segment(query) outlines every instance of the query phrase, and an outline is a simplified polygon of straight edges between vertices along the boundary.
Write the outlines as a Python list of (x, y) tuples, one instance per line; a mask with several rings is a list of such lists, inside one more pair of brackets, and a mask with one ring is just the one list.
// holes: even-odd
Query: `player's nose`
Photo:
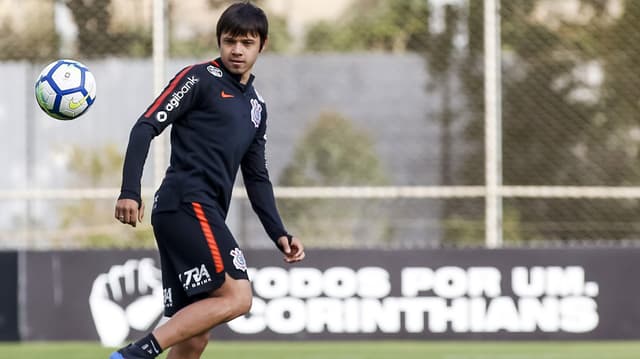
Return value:
[(235, 43), (232, 47), (231, 50), (233, 55), (234, 54), (238, 55), (242, 54), (242, 45), (239, 43)]

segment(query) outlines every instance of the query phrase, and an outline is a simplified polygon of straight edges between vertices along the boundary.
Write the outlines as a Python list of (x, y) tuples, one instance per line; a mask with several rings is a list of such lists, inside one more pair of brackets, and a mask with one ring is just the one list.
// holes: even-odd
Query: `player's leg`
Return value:
[[(215, 206), (204, 206), (197, 203), (193, 203), (181, 208), (188, 216), (180, 217), (188, 222), (182, 225), (183, 229), (172, 237), (179, 239), (164, 241), (163, 246), (168, 248), (164, 251), (177, 268), (173, 283), (166, 283), (180, 293), (174, 301), (172, 308), (165, 313), (172, 318), (155, 330), (153, 334), (162, 348), (167, 348), (199, 335), (222, 323), (229, 321), (248, 312), (252, 301), (252, 290), (246, 271), (247, 269), (243, 254), (225, 223), (223, 213)], [(160, 232), (170, 232), (176, 228), (176, 222), (164, 221), (153, 226)], [(193, 343), (186, 344), (179, 350), (196, 352), (200, 347), (197, 340)], [(189, 238), (194, 239), (186, 242), (184, 229), (191, 228)], [(200, 293), (206, 288), (214, 288), (206, 293)], [(186, 290), (180, 292), (177, 286)], [(202, 253), (206, 254), (194, 261)], [(200, 263), (205, 263), (204, 271)], [(157, 233), (162, 236), (168, 233)]]
[[(234, 279), (227, 276), (224, 284), (209, 297), (195, 302), (178, 311), (171, 319), (154, 330), (153, 334), (162, 348), (167, 348), (199, 335), (204, 331), (208, 333), (209, 329), (247, 313), (251, 307), (252, 295), (250, 281), (243, 279)], [(190, 345), (184, 345), (188, 349)], [(195, 348), (200, 347), (195, 344)]]
[[(165, 349), (207, 332), (215, 326), (245, 313), (249, 310), (252, 298), (251, 288), (246, 271), (246, 264), (241, 250), (224, 222), (224, 215), (218, 208), (202, 206), (196, 203), (182, 204), (178, 209), (164, 210), (159, 205), (152, 215), (152, 222), (161, 257), (164, 293), (165, 315), (171, 319), (153, 332), (131, 346), (120, 350), (123, 359), (154, 358), (158, 353), (149, 352), (148, 356), (138, 349), (142, 348), (153, 349), (157, 347)], [(188, 351), (196, 355), (200, 348), (195, 339), (179, 347), (179, 351)]]
[(208, 344), (209, 336), (208, 330), (207, 332), (198, 335), (172, 346), (166, 358), (169, 359), (199, 359)]

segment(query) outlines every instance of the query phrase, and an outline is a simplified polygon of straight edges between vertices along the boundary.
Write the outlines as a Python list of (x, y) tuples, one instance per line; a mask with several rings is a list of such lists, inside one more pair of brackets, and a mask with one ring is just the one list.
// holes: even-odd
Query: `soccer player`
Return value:
[(253, 86), (252, 67), (267, 43), (268, 21), (261, 9), (247, 2), (240, 2), (227, 7), (217, 24), (217, 35), (220, 57), (213, 61), (186, 67), (178, 73), (132, 128), (124, 162), (122, 189), (115, 210), (115, 216), (120, 222), (134, 226), (142, 220), (144, 208), (140, 192), (142, 171), (151, 140), (172, 123), (170, 165), (154, 199), (151, 221), (160, 255), (164, 296), (165, 315), (170, 319), (143, 338), (111, 354), (110, 359), (133, 359), (154, 358), (169, 347), (168, 359), (198, 359), (208, 343), (209, 329), (249, 312), (252, 300), (251, 286), (248, 280), (246, 263), (241, 250), (225, 223), (236, 173), (240, 167), (251, 204), (269, 236), (283, 253), (286, 263), (300, 262), (305, 256), (301, 241), (287, 232), (278, 213), (265, 162), (266, 123), (267, 117), (265, 102)]

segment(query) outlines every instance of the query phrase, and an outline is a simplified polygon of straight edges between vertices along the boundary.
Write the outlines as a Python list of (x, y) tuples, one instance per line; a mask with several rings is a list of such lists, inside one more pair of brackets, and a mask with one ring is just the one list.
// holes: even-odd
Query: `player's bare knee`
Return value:
[(241, 297), (238, 304), (238, 315), (236, 316), (241, 316), (246, 314), (250, 312), (252, 304), (252, 295), (253, 294), (249, 293), (248, 294), (241, 296)]
[(252, 303), (252, 294), (251, 289), (247, 290), (243, 288), (243, 289), (237, 291), (230, 297), (231, 309), (231, 315), (229, 320), (231, 320), (244, 315), (250, 311)]

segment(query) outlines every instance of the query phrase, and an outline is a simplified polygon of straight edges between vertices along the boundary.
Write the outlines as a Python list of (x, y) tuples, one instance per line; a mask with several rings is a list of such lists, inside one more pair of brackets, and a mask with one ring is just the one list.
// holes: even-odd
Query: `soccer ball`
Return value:
[(79, 62), (72, 60), (62, 59), (53, 62), (46, 66), (39, 76), (35, 84), (35, 93), (36, 99), (41, 109), (50, 116), (59, 120), (71, 120), (76, 118), (86, 112), (90, 106), (94, 103), (96, 95), (96, 83), (93, 75), (86, 66)]

